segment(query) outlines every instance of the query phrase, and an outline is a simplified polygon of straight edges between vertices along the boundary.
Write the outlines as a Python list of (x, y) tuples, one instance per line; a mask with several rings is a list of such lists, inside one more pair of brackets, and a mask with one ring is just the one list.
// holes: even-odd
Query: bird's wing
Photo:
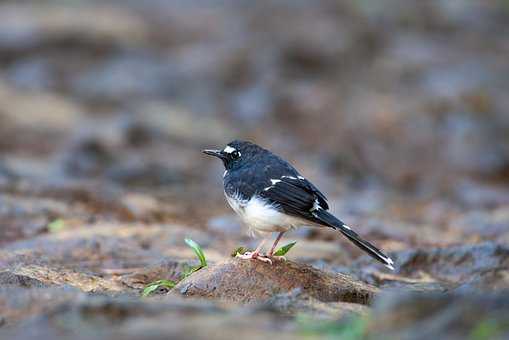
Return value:
[(270, 184), (261, 191), (260, 195), (268, 200), (287, 214), (306, 219), (315, 222), (316, 218), (312, 214), (314, 210), (319, 209), (328, 210), (327, 198), (311, 183), (303, 177), (297, 176), (282, 176), (278, 178), (270, 179)]

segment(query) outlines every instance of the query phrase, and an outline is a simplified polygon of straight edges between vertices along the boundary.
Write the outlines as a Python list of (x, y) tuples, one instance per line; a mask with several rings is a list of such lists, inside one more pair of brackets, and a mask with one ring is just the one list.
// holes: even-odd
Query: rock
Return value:
[[(54, 306), (66, 301), (85, 298), (85, 294), (74, 288), (66, 285), (55, 287), (44, 287), (44, 285), (38, 286), (35, 279), (29, 288), (22, 289), (16, 284), (0, 284), (0, 306), (2, 306), (0, 313), (0, 317), (6, 325), (12, 326), (17, 324), (21, 321), (42, 313), (50, 309)], [(0, 338), (3, 338), (1, 334), (0, 332)]]
[(465, 281), (457, 290), (462, 291), (471, 291), (473, 290), (490, 292), (501, 291), (509, 291), (509, 268), (496, 268), (488, 270), (484, 271), (481, 271), (470, 276)]
[(172, 292), (186, 296), (211, 298), (243, 303), (263, 301), (277, 294), (285, 293), (300, 287), (304, 293), (320, 301), (327, 302), (348, 302), (362, 304), (370, 304), (374, 296), (379, 291), (376, 287), (357, 281), (346, 275), (328, 273), (309, 266), (288, 261), (273, 261), (272, 265), (258, 261), (248, 261), (236, 259), (232, 259), (200, 270), (178, 284)]
[(409, 288), (416, 284), (424, 284), (433, 290), (433, 287), (437, 289), (448, 289), (456, 287), (471, 280), (479, 288), (486, 282), (486, 290), (493, 286), (497, 286), (497, 278), (502, 279), (501, 285), (505, 287), (504, 278), (493, 272), (503, 268), (509, 268), (509, 246), (492, 242), (485, 242), (480, 244), (470, 244), (460, 245), (443, 248), (415, 249), (392, 253), (396, 269), (396, 275), (383, 275), (369, 267), (368, 262), (370, 258), (364, 257), (354, 263), (353, 268), (363, 268), (356, 272), (362, 279), (373, 284), (397, 287), (403, 285)]
[(470, 292), (462, 294), (416, 293), (405, 293), (397, 292), (389, 294), (382, 294), (375, 303), (370, 326), (370, 333), (378, 338), (397, 339), (431, 339), (435, 338), (460, 339), (506, 339), (509, 335), (509, 326), (506, 321), (509, 314), (509, 297), (506, 293), (494, 294), (474, 294)]
[(0, 49), (10, 51), (21, 51), (39, 47), (45, 44), (55, 44), (75, 41), (85, 44), (103, 46), (124, 44), (127, 46), (139, 43), (140, 39), (147, 35), (147, 27), (141, 19), (131, 12), (124, 9), (105, 6), (96, 7), (90, 6), (79, 6), (78, 12), (75, 6), (69, 6), (45, 4), (28, 5), (12, 4), (3, 4), (0, 8)]
[(157, 299), (135, 299), (122, 296), (114, 298), (106, 296), (86, 296), (77, 295), (66, 300), (57, 302), (39, 311), (39, 315), (7, 328), (0, 328), (0, 338), (5, 339), (88, 339), (121, 339), (125, 340), (144, 339), (152, 340), (173, 338), (182, 339), (257, 339), (261, 337), (269, 339), (295, 339), (298, 335), (295, 329), (290, 328), (289, 320), (269, 311), (262, 311), (242, 309), (232, 309), (206, 301), (200, 301), (176, 299), (162, 301)]
[[(60, 231), (41, 235), (28, 239), (10, 243), (2, 249), (8, 252), (26, 255), (23, 257), (7, 257), (6, 261), (12, 267), (36, 263), (43, 266), (48, 264), (57, 267), (76, 268), (102, 272), (113, 269), (125, 270), (129, 269), (133, 272), (147, 266), (160, 262), (163, 257), (186, 260), (195, 258), (193, 251), (185, 245), (183, 240), (187, 237), (191, 238), (203, 246), (209, 260), (214, 262), (220, 255), (216, 251), (206, 249), (210, 240), (205, 234), (198, 231), (175, 225), (111, 224), (107, 222), (93, 225), (81, 225), (76, 228), (66, 227)], [(42, 264), (36, 261), (40, 258), (46, 259)]]
[(345, 302), (323, 302), (308, 295), (304, 294), (302, 288), (298, 288), (286, 293), (276, 295), (265, 302), (265, 306), (276, 310), (277, 312), (293, 316), (304, 313), (309, 316), (320, 318), (331, 319), (336, 320), (351, 315), (366, 315), (370, 308), (361, 304)]
[(184, 182), (186, 179), (184, 175), (176, 169), (169, 167), (165, 164), (150, 161), (140, 164), (139, 160), (132, 162), (119, 163), (107, 169), (105, 177), (125, 187), (146, 188), (151, 188), (170, 187), (175, 184)]
[(63, 157), (62, 161), (65, 172), (77, 177), (81, 176), (88, 177), (96, 176), (104, 173), (105, 169), (115, 163), (115, 152), (113, 151), (111, 146), (98, 139), (91, 138), (89, 139), (80, 140), (70, 146), (68, 151)]
[(9, 133), (9, 130), (4, 128), (6, 126), (11, 129), (15, 128), (19, 131), (26, 129), (33, 129), (34, 133), (39, 132), (49, 131), (61, 133), (67, 133), (77, 126), (82, 114), (82, 108), (71, 99), (51, 92), (42, 92), (28, 93), (20, 92), (0, 80), (0, 105), (2, 108), (0, 119), (5, 119), (6, 123), (2, 125), (2, 129)]
[(16, 273), (8, 270), (0, 271), (0, 285), (2, 286), (7, 285), (11, 285), (19, 287), (27, 288), (42, 287), (48, 287), (49, 285), (45, 283), (40, 280), (30, 276)]
[(482, 271), (502, 267), (509, 268), (509, 246), (490, 242), (486, 242), (481, 244), (471, 245), (467, 244), (443, 248), (421, 249), (404, 251), (397, 255), (398, 271), (400, 274), (407, 275), (420, 271), (424, 271), (431, 274), (436, 277), (445, 281), (460, 282), (470, 275)]
[(477, 235), (483, 239), (499, 240), (504, 237), (507, 231), (507, 227), (509, 226), (509, 212), (508, 205), (504, 204), (499, 208), (491, 210), (473, 210), (466, 213), (455, 219), (451, 222), (451, 226), (463, 231), (467, 235)]
[(159, 263), (128, 274), (122, 276), (121, 282), (128, 287), (138, 289), (142, 289), (148, 284), (157, 280), (169, 280), (177, 282), (180, 281), (185, 265), (189, 266), (189, 264), (172, 260), (164, 260)]
[(68, 285), (79, 289), (86, 292), (110, 292), (110, 293), (123, 291), (126, 288), (112, 280), (107, 280), (97, 276), (60, 268), (56, 269), (42, 266), (32, 265), (23, 266), (7, 271), (1, 272), (0, 279), (5, 281), (5, 283), (15, 284), (25, 288), (38, 287), (59, 286)]

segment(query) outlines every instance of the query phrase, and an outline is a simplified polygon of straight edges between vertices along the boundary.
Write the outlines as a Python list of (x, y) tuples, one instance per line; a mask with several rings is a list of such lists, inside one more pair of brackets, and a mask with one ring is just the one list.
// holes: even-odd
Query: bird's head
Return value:
[(226, 169), (229, 170), (238, 168), (245, 164), (247, 164), (255, 158), (259, 154), (265, 150), (253, 143), (246, 141), (235, 140), (227, 144), (223, 149), (219, 150), (210, 149), (202, 150), (205, 154), (217, 157), (221, 159)]

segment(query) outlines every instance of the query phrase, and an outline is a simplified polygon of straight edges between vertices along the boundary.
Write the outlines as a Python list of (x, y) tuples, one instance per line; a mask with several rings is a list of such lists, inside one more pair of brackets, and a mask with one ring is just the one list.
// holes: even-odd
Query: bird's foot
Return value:
[(267, 257), (272, 259), (277, 260), (285, 261), (287, 260), (285, 256), (278, 256), (274, 255), (274, 253), (272, 249), (268, 254)]
[(272, 259), (280, 261), (287, 261), (286, 257), (284, 256), (277, 256), (271, 255), (273, 256), (268, 256)]
[(252, 259), (259, 260), (266, 263), (272, 264), (272, 260), (269, 258), (258, 253), (254, 252), (247, 252), (243, 254), (238, 254), (235, 256), (241, 259)]

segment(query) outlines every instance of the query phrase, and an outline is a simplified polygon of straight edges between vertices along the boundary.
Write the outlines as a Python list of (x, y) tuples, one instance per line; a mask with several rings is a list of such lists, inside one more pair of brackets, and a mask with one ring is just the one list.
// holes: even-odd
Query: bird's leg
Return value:
[(268, 254), (269, 257), (272, 257), (275, 249), (278, 243), (282, 237), (285, 232), (283, 231), (284, 232), (280, 232), (274, 242)]
[(260, 254), (260, 250), (261, 251), (266, 241), (265, 237), (254, 251), (255, 252), (247, 252), (243, 254), (237, 254), (236, 257), (238, 257), (242, 259), (257, 259), (263, 262), (267, 263), (272, 264), (272, 262), (268, 257), (261, 255)]

